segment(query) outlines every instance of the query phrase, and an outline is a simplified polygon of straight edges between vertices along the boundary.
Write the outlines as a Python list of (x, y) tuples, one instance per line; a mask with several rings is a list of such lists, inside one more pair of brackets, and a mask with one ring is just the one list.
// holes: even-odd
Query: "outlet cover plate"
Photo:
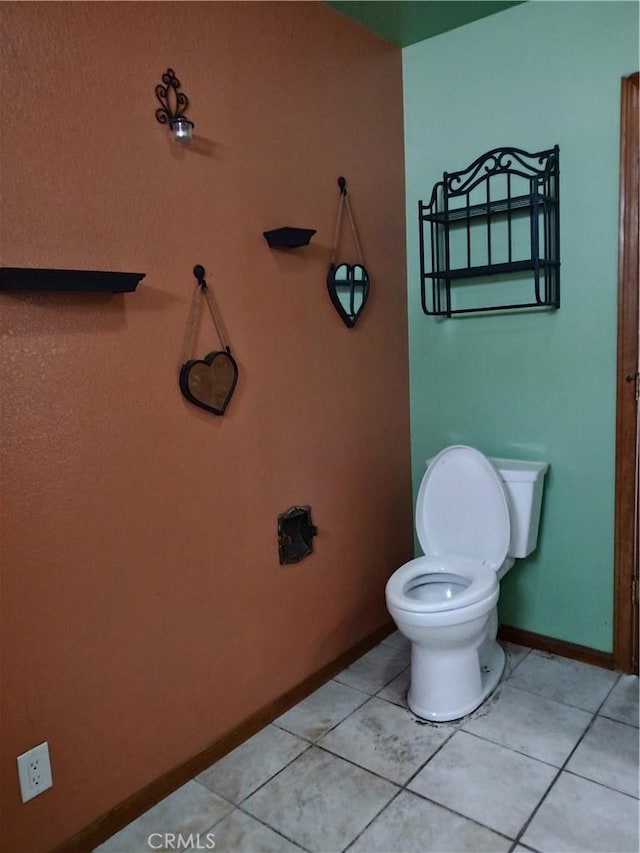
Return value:
[(52, 787), (52, 777), (48, 745), (46, 741), (17, 757), (18, 771), (22, 801), (27, 802), (44, 791)]

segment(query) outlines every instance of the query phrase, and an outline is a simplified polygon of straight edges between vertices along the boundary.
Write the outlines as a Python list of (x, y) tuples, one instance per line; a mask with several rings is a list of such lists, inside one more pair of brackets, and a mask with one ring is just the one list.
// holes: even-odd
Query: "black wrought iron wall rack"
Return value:
[(516, 148), (496, 148), (479, 157), (464, 170), (444, 174), (442, 180), (435, 184), (428, 205), (419, 200), (420, 266), (422, 307), (425, 314), (448, 317), (457, 314), (515, 309), (560, 308), (559, 150), (557, 146), (532, 154)]

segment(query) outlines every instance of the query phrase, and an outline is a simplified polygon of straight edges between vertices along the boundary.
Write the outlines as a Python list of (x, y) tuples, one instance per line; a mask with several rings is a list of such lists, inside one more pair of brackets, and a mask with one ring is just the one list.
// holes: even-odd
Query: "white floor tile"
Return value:
[(385, 644), (380, 644), (355, 662), (336, 677), (339, 682), (371, 694), (376, 693), (396, 677), (401, 671), (407, 667), (410, 661), (409, 651)]
[(307, 742), (270, 724), (196, 777), (197, 781), (234, 803), (239, 803), (310, 746)]
[(243, 808), (301, 846), (312, 851), (341, 851), (356, 837), (397, 792), (396, 786), (316, 747), (312, 747), (277, 776), (245, 801)]
[(441, 749), (409, 784), (409, 789), (513, 838), (518, 834), (548, 789), (558, 772), (556, 768), (460, 730)]
[(359, 765), (399, 784), (404, 784), (453, 732), (455, 728), (445, 725), (420, 725), (407, 710), (377, 698), (373, 697), (321, 740), (319, 745)]
[(604, 716), (612, 718), (619, 721), (628, 723), (637, 727), (639, 723), (639, 678), (635, 675), (622, 675), (604, 704), (600, 713)]
[(477, 715), (462, 726), (464, 730), (509, 748), (559, 767), (564, 763), (586, 729), (592, 717), (588, 713), (528, 692), (510, 687), (504, 684), (484, 715)]
[(181, 833), (185, 836), (200, 833), (204, 835), (213, 825), (233, 809), (233, 806), (195, 781), (191, 780), (97, 848), (95, 853), (148, 853), (153, 847), (149, 845), (149, 839), (152, 834), (151, 844), (158, 850), (170, 849), (163, 844), (165, 833), (174, 834)]
[(410, 651), (411, 643), (400, 631), (395, 631), (382, 642), (387, 645), (390, 645), (405, 651)]
[(497, 853), (509, 850), (512, 842), (469, 820), (408, 792), (404, 791), (381, 813), (349, 849), (349, 853), (443, 853)]
[[(340, 853), (348, 848), (351, 853), (456, 853), (509, 850), (521, 827), (534, 815), (512, 853), (638, 853), (638, 789), (638, 677), (625, 676), (503, 642), (507, 657), (505, 680), (484, 704), (465, 719), (449, 724), (418, 723), (405, 704), (410, 678), (410, 643), (397, 631), (327, 684), (97, 848), (96, 853), (149, 853), (149, 835), (158, 849), (174, 850), (176, 834), (206, 841), (211, 832), (219, 853)], [(566, 770), (556, 774), (570, 755)], [(406, 791), (397, 787), (411, 779)]]
[(639, 740), (639, 730), (633, 726), (599, 716), (595, 720), (567, 764), (566, 769), (579, 775), (637, 797), (639, 788), (639, 762), (638, 758)]
[(562, 773), (521, 838), (521, 842), (545, 853), (619, 853), (638, 853), (638, 800), (568, 773)]
[(529, 655), (531, 651), (529, 648), (513, 643), (504, 641), (500, 641), (500, 644), (504, 650), (506, 655), (505, 678), (509, 676), (522, 661)]
[(597, 710), (618, 677), (616, 673), (596, 666), (536, 651), (529, 654), (508, 679), (508, 685), (591, 712)]
[(353, 711), (368, 700), (367, 694), (336, 681), (329, 681), (321, 687), (283, 715), (275, 720), (274, 724), (308, 740), (316, 741), (339, 723)]
[(375, 695), (385, 700), (401, 706), (407, 708), (406, 698), (410, 683), (411, 669), (408, 667)]
[[(214, 848), (215, 853), (294, 853), (303, 852), (301, 848), (281, 835), (240, 810), (236, 809), (212, 828)], [(203, 838), (200, 845), (204, 849), (207, 839)]]

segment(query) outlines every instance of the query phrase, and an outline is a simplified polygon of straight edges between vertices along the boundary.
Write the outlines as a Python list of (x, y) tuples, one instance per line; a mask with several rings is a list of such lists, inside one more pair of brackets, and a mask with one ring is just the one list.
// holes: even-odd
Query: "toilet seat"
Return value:
[[(433, 613), (453, 610), (469, 606), (494, 594), (498, 588), (498, 582), (495, 570), (485, 562), (463, 557), (450, 555), (446, 557), (423, 556), (412, 560), (396, 570), (389, 580), (386, 587), (387, 602), (399, 610), (414, 613)], [(421, 597), (419, 586), (425, 587), (430, 584), (444, 584), (449, 581), (461, 587), (450, 597)]]
[(408, 562), (397, 570), (388, 581), (386, 589), (388, 603), (398, 610), (415, 614), (442, 613), (468, 607), (497, 594), (499, 585), (497, 573), (507, 558), (511, 531), (509, 510), (504, 486), (497, 471), (483, 454), (470, 447), (459, 445), (446, 448), (436, 456), (428, 467), (420, 486), (416, 504), (416, 531), (425, 555)]
[(416, 503), (416, 531), (425, 556), (445, 557), (451, 555), (466, 557), (487, 564), (497, 572), (505, 561), (509, 549), (511, 529), (509, 509), (504, 485), (497, 471), (483, 454), (471, 447), (458, 445), (446, 448), (433, 458), (421, 482)]

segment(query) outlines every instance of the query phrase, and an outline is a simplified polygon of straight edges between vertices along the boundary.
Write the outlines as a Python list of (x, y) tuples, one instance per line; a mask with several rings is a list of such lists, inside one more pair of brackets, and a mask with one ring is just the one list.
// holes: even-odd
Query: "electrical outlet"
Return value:
[(48, 745), (46, 741), (17, 757), (17, 761), (22, 801), (26, 802), (53, 786)]

